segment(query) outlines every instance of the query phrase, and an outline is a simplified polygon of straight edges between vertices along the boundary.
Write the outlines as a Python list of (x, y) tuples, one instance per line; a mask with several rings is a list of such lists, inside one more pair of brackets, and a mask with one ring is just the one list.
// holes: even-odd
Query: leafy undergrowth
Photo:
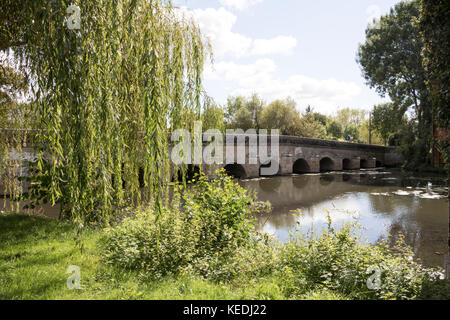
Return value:
[[(277, 279), (273, 278), (254, 279), (244, 283), (219, 283), (185, 275), (164, 278), (157, 281), (148, 281), (135, 272), (128, 272), (103, 265), (97, 243), (103, 232), (102, 230), (85, 230), (84, 252), (77, 248), (75, 242), (77, 229), (73, 224), (34, 216), (11, 214), (0, 214), (0, 299), (4, 300), (9, 299), (116, 299), (183, 300), (200, 300), (211, 299), (216, 300), (265, 299), (286, 299), (278, 285)], [(67, 279), (72, 275), (65, 273), (70, 265), (79, 266), (81, 271), (81, 290), (68, 290)], [(325, 289), (323, 292), (311, 292), (304, 295), (302, 299), (346, 299)]]

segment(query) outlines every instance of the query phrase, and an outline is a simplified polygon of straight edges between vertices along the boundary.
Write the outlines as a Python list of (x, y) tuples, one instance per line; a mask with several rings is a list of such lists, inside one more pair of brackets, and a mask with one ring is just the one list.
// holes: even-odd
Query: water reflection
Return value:
[(259, 187), (260, 189), (266, 191), (264, 192), (272, 193), (270, 192), (276, 193), (278, 189), (281, 185), (282, 181), (278, 179), (261, 178), (259, 181)]
[(327, 225), (327, 214), (331, 217), (336, 228), (350, 222), (357, 222), (363, 226), (361, 236), (372, 244), (384, 239), (394, 242), (399, 232), (403, 233), (408, 244), (412, 246), (417, 256), (427, 266), (443, 266), (444, 258), (442, 254), (446, 252), (448, 231), (448, 203), (446, 197), (434, 193), (434, 199), (423, 199), (426, 192), (425, 185), (432, 179), (434, 192), (446, 193), (445, 182), (438, 178), (433, 178), (419, 180), (401, 176), (399, 173), (386, 171), (368, 171), (356, 171), (310, 175), (298, 175), (270, 178), (262, 180), (250, 180), (240, 182), (245, 188), (256, 191), (260, 200), (272, 202), (273, 212), (269, 215), (260, 217), (258, 224), (259, 229), (274, 235), (282, 241), (287, 241), (292, 230), (298, 227), (302, 233), (320, 234)]

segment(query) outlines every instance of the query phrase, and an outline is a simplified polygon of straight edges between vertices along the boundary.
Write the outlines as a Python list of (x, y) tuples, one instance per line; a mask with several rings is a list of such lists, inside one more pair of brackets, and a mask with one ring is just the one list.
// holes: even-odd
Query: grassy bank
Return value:
[[(86, 230), (84, 242), (84, 253), (75, 247), (76, 229), (72, 223), (25, 215), (9, 214), (0, 214), (0, 299), (160, 299), (164, 300), (229, 299), (287, 299), (278, 285), (278, 279), (272, 277), (226, 283), (217, 283), (187, 276), (169, 277), (156, 281), (141, 279), (138, 273), (116, 270), (101, 263), (101, 255), (97, 243), (103, 231), (99, 229)], [(66, 284), (67, 278), (71, 275), (66, 273), (67, 268), (72, 265), (80, 266), (82, 290), (69, 290)], [(345, 299), (345, 297), (327, 290), (308, 293), (298, 298), (307, 299)]]
[[(92, 229), (85, 231), (84, 252), (75, 247), (76, 229), (72, 223), (32, 216), (12, 214), (0, 214), (0, 299), (160, 299), (164, 300), (191, 299), (251, 299), (287, 299), (294, 298), (285, 292), (278, 276), (273, 276), (251, 279), (242, 279), (235, 281), (216, 282), (185, 275), (168, 277), (153, 281), (143, 278), (138, 272), (119, 270), (102, 263), (101, 253), (97, 243), (104, 231), (100, 229)], [(311, 291), (295, 297), (295, 299), (346, 299), (353, 298), (324, 288)], [(68, 290), (66, 283), (67, 279), (70, 275), (65, 272), (70, 265), (78, 265), (81, 270), (81, 290)], [(449, 288), (442, 282), (423, 296), (430, 298), (438, 296), (445, 298), (445, 291)]]

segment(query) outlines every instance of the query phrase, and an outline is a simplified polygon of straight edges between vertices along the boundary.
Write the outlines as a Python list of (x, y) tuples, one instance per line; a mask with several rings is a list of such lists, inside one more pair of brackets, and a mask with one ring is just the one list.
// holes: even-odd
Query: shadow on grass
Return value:
[(75, 228), (73, 224), (56, 220), (34, 216), (15, 214), (4, 214), (0, 216), (0, 249), (11, 244), (17, 244), (32, 241), (50, 239), (55, 239), (67, 236), (75, 232)]

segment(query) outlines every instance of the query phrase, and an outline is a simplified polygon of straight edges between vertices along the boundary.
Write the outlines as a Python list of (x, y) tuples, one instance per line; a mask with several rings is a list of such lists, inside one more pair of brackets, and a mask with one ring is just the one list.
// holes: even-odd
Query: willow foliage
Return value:
[[(28, 104), (18, 101), (27, 89), (27, 81), (25, 76), (16, 69), (8, 52), (2, 52), (0, 55), (0, 195), (7, 196), (13, 199), (19, 199), (22, 193), (22, 184), (16, 177), (22, 175), (22, 167), (20, 159), (22, 152), (22, 147), (27, 145), (28, 133), (18, 128), (31, 128), (33, 124), (29, 121), (33, 118)], [(16, 207), (11, 209), (18, 209), (18, 202)], [(3, 203), (4, 207), (6, 207), (6, 202)]]
[[(200, 113), (203, 65), (209, 51), (207, 44), (194, 22), (172, 7), (171, 1), (153, 0), (82, 0), (76, 1), (32, 1), (28, 3), (32, 22), (25, 27), (23, 41), (27, 44), (14, 51), (32, 76), (33, 90), (41, 123), (39, 168), (47, 172), (51, 180), (49, 188), (52, 203), (61, 202), (64, 216), (79, 222), (105, 220), (118, 208), (141, 200), (144, 196), (159, 205), (170, 181), (171, 171), (168, 148), (170, 130), (181, 127), (190, 128), (193, 121)], [(72, 13), (66, 11), (71, 4), (80, 7), (80, 29), (67, 28)], [(144, 194), (139, 187), (139, 168), (143, 168)]]

